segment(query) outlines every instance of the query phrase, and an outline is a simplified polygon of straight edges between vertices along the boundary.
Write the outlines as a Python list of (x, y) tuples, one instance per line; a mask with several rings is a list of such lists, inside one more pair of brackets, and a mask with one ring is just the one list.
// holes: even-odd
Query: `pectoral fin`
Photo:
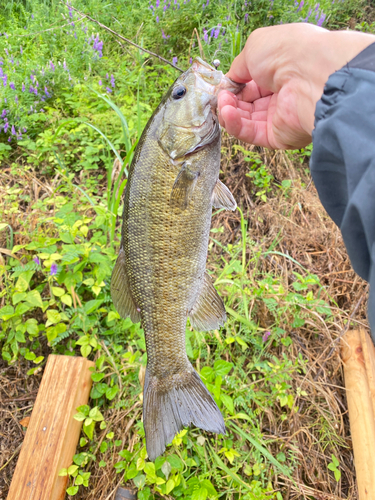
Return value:
[(190, 170), (190, 166), (188, 163), (184, 162), (180, 171), (177, 176), (173, 186), (170, 198), (170, 205), (173, 207), (177, 207), (182, 209), (182, 210), (186, 209), (190, 201), (197, 181), (200, 174), (199, 172), (194, 172)]
[(125, 264), (125, 254), (123, 249), (121, 248), (114, 268), (112, 273), (111, 282), (111, 294), (114, 305), (119, 314), (124, 318), (130, 317), (133, 323), (138, 323), (141, 319), (140, 314), (131, 296), (129, 284)]
[(224, 324), (226, 320), (226, 314), (224, 305), (222, 299), (218, 294), (211, 281), (211, 279), (207, 273), (204, 274), (204, 282), (202, 290), (194, 306), (189, 315), (192, 326), (199, 331), (206, 331), (215, 329)]
[(212, 203), (215, 208), (223, 208), (234, 211), (237, 206), (236, 202), (232, 194), (228, 188), (218, 179), (214, 188), (212, 195)]

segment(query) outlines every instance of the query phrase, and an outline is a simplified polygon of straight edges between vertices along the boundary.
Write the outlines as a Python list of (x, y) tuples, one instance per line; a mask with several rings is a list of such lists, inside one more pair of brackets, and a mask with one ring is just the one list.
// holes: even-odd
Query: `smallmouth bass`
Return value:
[(122, 317), (130, 317), (133, 322), (140, 322), (144, 330), (148, 357), (144, 388), (143, 417), (148, 455), (151, 461), (164, 452), (166, 446), (182, 428), (192, 424), (204, 430), (217, 433), (226, 433), (223, 418), (215, 402), (188, 359), (185, 347), (185, 330), (188, 315), (193, 328), (202, 331), (215, 329), (224, 324), (226, 317), (224, 305), (205, 270), (212, 213), (212, 207), (235, 210), (236, 204), (231, 193), (219, 179), (221, 135), (216, 112), (218, 91), (225, 89), (237, 93), (245, 86), (234, 82), (197, 57), (191, 67), (175, 81), (148, 122), (137, 146), (130, 169), (125, 195), (121, 245), (111, 282), (111, 294), (115, 307)]

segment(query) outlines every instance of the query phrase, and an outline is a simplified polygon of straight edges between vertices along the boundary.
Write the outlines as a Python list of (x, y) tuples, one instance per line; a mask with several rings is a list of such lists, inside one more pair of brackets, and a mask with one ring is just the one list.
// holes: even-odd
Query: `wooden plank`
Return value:
[(375, 415), (375, 347), (369, 334), (363, 329), (361, 329), (360, 332), (363, 351), (366, 369), (367, 377), (369, 384), (369, 388), (371, 393), (373, 409), (374, 417)]
[[(342, 358), (344, 365), (345, 382), (349, 413), (349, 417), (353, 446), (355, 467), (357, 476), (358, 494), (359, 500), (375, 500), (375, 417), (373, 406), (372, 396), (365, 363), (364, 351), (362, 343), (362, 334), (358, 331), (348, 331), (342, 340)], [(368, 351), (366, 341), (365, 348)]]
[(48, 359), (21, 451), (14, 474), (7, 500), (64, 500), (68, 477), (58, 477), (59, 470), (70, 466), (77, 446), (82, 424), (73, 418), (77, 407), (87, 403), (91, 386), (91, 373), (88, 368), (95, 364), (85, 358), (65, 356), (50, 355)]

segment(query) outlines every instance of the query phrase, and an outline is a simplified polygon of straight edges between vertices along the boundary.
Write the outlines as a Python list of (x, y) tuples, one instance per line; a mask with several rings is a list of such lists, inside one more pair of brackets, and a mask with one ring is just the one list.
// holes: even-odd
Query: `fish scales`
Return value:
[[(188, 71), (175, 82), (149, 121), (138, 144), (130, 170), (125, 194), (121, 245), (118, 259), (112, 276), (111, 291), (115, 306), (123, 317), (130, 316), (133, 321), (140, 321), (145, 334), (147, 354), (147, 365), (144, 390), (144, 422), (148, 455), (152, 461), (164, 451), (165, 447), (183, 426), (194, 425), (208, 431), (225, 433), (225, 427), (220, 411), (188, 359), (185, 346), (185, 330), (188, 315), (196, 328), (206, 330), (219, 327), (225, 320), (225, 309), (205, 271), (212, 210), (212, 205), (233, 209), (236, 205), (229, 191), (218, 179), (220, 164), (220, 131), (214, 110), (217, 88), (226, 77), (198, 59)], [(218, 83), (212, 85), (212, 71)], [(240, 86), (231, 82), (233, 88), (238, 91)], [(200, 70), (205, 79), (202, 85)]]

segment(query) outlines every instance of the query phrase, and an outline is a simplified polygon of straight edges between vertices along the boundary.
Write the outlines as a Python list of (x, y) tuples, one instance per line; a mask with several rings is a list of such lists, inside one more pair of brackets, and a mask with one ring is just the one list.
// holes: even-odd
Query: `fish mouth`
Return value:
[(193, 62), (191, 68), (195, 75), (195, 87), (200, 90), (210, 95), (217, 97), (220, 91), (227, 90), (237, 95), (245, 86), (246, 84), (236, 82), (225, 76), (222, 72), (211, 66), (200, 58), (198, 56)]

